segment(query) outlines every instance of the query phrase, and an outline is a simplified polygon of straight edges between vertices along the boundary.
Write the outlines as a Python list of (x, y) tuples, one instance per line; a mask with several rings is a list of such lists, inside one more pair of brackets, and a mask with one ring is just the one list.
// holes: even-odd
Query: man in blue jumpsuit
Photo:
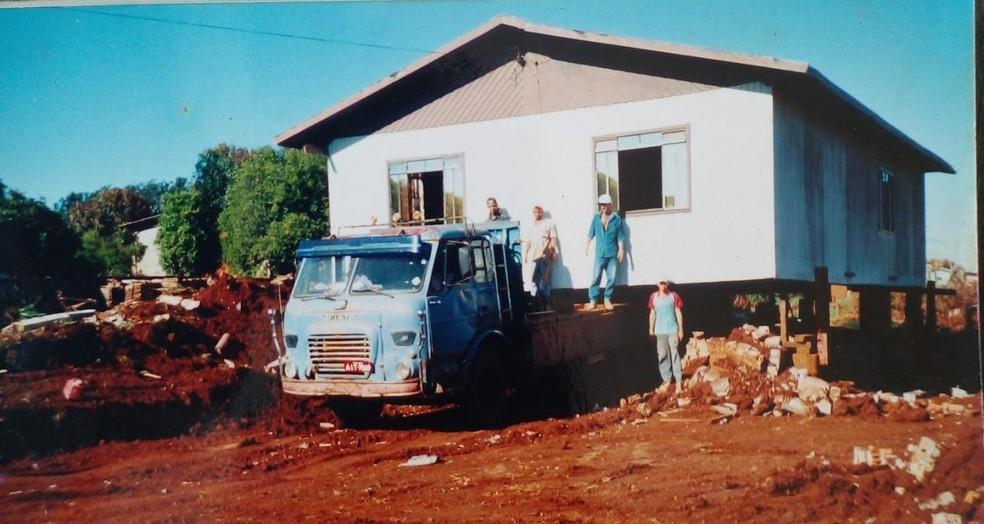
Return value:
[(588, 254), (592, 239), (595, 243), (595, 251), (592, 281), (588, 291), (589, 302), (585, 305), (585, 309), (590, 310), (595, 308), (599, 294), (599, 287), (602, 271), (606, 274), (604, 297), (605, 309), (612, 310), (613, 306), (611, 300), (617, 275), (618, 267), (624, 257), (624, 249), (625, 235), (621, 217), (613, 212), (612, 199), (608, 194), (603, 194), (598, 198), (599, 212), (594, 215), (588, 232), (585, 254)]

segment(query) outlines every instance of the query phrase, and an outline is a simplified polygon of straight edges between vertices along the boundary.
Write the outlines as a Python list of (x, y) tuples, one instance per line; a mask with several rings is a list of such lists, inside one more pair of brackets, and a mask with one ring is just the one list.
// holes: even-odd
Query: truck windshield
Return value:
[(330, 297), (341, 294), (346, 287), (350, 273), (357, 259), (350, 256), (330, 256), (304, 259), (293, 293), (296, 298), (321, 296)]
[(357, 260), (352, 281), (351, 289), (352, 293), (363, 293), (397, 291), (419, 291), (423, 284), (428, 261), (427, 255), (406, 253), (381, 256), (361, 257)]

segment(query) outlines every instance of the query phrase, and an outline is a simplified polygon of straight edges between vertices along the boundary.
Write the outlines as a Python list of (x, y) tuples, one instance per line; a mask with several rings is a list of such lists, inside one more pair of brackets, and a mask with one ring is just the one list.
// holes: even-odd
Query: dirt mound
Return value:
[[(5, 422), (0, 432), (1, 462), (25, 454), (41, 454), (60, 449), (72, 449), (101, 441), (161, 438), (226, 423), (251, 424), (258, 413), (278, 404), (271, 421), (263, 421), (280, 433), (309, 429), (325, 418), (304, 401), (284, 398), (274, 377), (263, 372), (264, 365), (276, 358), (266, 308), (278, 306), (278, 289), (268, 282), (220, 275), (196, 293), (187, 290), (173, 301), (129, 301), (84, 322), (7, 335), (0, 342), (0, 354), (7, 373), (0, 382), (0, 416)], [(70, 400), (61, 392), (68, 379), (82, 380), (81, 395)], [(219, 352), (215, 346), (224, 333), (229, 335), (227, 344)], [(279, 289), (285, 295), (290, 292), (289, 284)]]

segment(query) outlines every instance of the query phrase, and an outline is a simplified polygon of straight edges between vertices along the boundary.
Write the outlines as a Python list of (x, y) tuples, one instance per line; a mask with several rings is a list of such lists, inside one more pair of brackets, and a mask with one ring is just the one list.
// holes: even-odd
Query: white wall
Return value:
[(591, 257), (584, 255), (585, 235), (595, 206), (594, 137), (684, 125), (689, 126), (691, 177), (691, 210), (628, 216), (631, 259), (624, 264), (620, 282), (632, 285), (651, 285), (664, 276), (680, 283), (707, 282), (770, 278), (775, 276), (773, 181), (772, 95), (767, 85), (753, 84), (744, 88), (722, 89), (674, 97), (442, 127), (334, 140), (329, 146), (330, 217), (333, 230), (342, 225), (365, 224), (373, 214), (383, 222), (389, 214), (387, 161), (462, 153), (464, 160), (466, 211), (471, 220), (484, 220), (486, 198), (494, 195), (515, 219), (528, 220), (531, 206), (540, 202), (558, 225), (562, 252), (554, 271), (555, 286), (585, 288), (590, 281)]
[(156, 241), (159, 230), (158, 226), (137, 232), (136, 236), (139, 243), (145, 247), (144, 253), (134, 266), (133, 271), (134, 275), (151, 276), (163, 276), (165, 274), (160, 262), (160, 255), (159, 248)]

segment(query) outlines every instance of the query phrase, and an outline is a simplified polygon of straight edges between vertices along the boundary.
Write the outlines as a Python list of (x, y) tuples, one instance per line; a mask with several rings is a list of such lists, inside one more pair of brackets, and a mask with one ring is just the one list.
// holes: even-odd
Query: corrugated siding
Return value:
[(422, 107), (382, 128), (379, 132), (393, 132), (436, 127), (628, 102), (668, 97), (715, 89), (712, 85), (654, 76), (561, 61), (533, 53), (526, 53), (524, 65), (513, 60), (468, 84)]

